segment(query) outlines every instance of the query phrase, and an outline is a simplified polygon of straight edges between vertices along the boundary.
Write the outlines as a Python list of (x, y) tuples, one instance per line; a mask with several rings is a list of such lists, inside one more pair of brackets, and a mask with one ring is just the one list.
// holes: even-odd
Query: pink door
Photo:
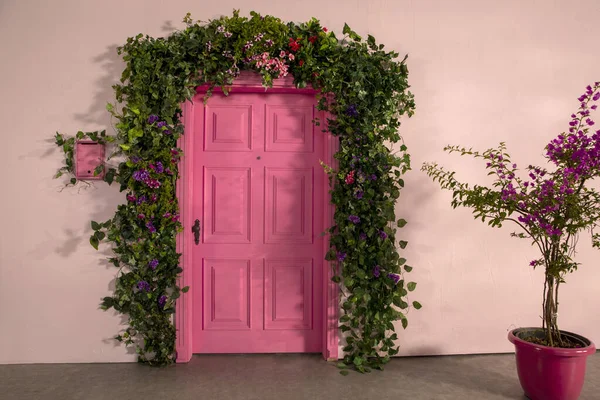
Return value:
[(324, 261), (323, 232), (324, 172), (318, 161), (323, 158), (323, 132), (311, 122), (318, 116), (314, 95), (235, 93), (225, 96), (215, 93), (204, 107), (201, 94), (194, 101), (192, 118), (194, 140), (193, 157), (192, 219), (200, 221), (199, 243), (193, 247), (192, 284), (194, 288), (193, 353), (237, 353), (320, 352), (322, 348), (322, 270)]

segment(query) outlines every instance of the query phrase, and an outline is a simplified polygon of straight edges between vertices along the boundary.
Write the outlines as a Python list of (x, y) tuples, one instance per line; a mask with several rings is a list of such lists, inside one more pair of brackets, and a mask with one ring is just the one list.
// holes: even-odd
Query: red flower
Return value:
[(326, 32), (328, 31), (326, 27), (323, 27), (323, 31)]
[(350, 184), (354, 183), (355, 179), (354, 180), (355, 171), (352, 171), (346, 176), (345, 181), (346, 184)]
[(314, 44), (316, 42), (317, 38), (317, 36), (312, 36), (308, 38), (309, 42)]
[(301, 46), (295, 39), (291, 38), (289, 40), (289, 46), (292, 51), (295, 52), (299, 50)]
[(303, 66), (304, 62), (304, 60), (299, 60), (299, 66)]

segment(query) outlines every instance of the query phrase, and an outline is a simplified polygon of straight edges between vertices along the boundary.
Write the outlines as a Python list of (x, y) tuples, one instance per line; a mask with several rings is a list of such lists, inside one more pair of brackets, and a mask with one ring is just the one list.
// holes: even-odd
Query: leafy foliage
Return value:
[(540, 258), (530, 262), (530, 266), (534, 267), (543, 265), (545, 269), (545, 280), (543, 300), (543, 327), (546, 333), (545, 344), (555, 347), (564, 347), (570, 344), (565, 343), (558, 327), (558, 290), (566, 274), (575, 271), (578, 265), (573, 259), (579, 233), (583, 230), (591, 230), (593, 247), (600, 247), (600, 236), (593, 232), (600, 222), (600, 193), (585, 184), (600, 176), (600, 130), (592, 130), (595, 123), (590, 117), (590, 113), (598, 108), (595, 103), (600, 99), (600, 81), (586, 87), (586, 92), (578, 98), (580, 109), (571, 116), (568, 132), (563, 132), (546, 146), (545, 159), (556, 167), (551, 171), (542, 167), (530, 165), (525, 168), (527, 178), (518, 177), (518, 169), (507, 152), (505, 144), (501, 142), (498, 148), (480, 152), (457, 146), (447, 146), (444, 150), (450, 153), (457, 153), (485, 160), (489, 175), (496, 176), (492, 187), (477, 185), (473, 186), (460, 182), (454, 177), (455, 173), (444, 169), (435, 163), (424, 163), (422, 169), (445, 189), (453, 191), (452, 207), (472, 207), (474, 217), (493, 227), (501, 227), (506, 220), (515, 223), (521, 228), (521, 232), (513, 232), (512, 236), (531, 240), (540, 252)]
[[(398, 153), (392, 153), (386, 144), (401, 141), (398, 131), (401, 115), (413, 115), (414, 101), (408, 89), (406, 58), (397, 62), (397, 52), (388, 52), (369, 35), (366, 42), (345, 24), (342, 39), (327, 30), (315, 19), (300, 24), (284, 23), (278, 18), (251, 13), (251, 18), (241, 17), (236, 10), (232, 15), (201, 24), (185, 16), (186, 28), (166, 38), (154, 38), (138, 34), (117, 50), (127, 64), (119, 84), (115, 85), (116, 103), (106, 106), (115, 119), (117, 153), (126, 156), (113, 177), (127, 196), (127, 203), (119, 206), (114, 217), (107, 222), (92, 222), (93, 234), (89, 242), (97, 249), (102, 240), (109, 240), (116, 255), (110, 259), (120, 272), (113, 295), (103, 299), (102, 309), (114, 309), (129, 316), (129, 327), (116, 338), (122, 342), (136, 345), (140, 361), (161, 366), (175, 361), (175, 330), (171, 321), (175, 301), (185, 290), (177, 286), (180, 256), (175, 250), (175, 237), (181, 227), (175, 190), (180, 152), (176, 141), (183, 133), (180, 104), (193, 96), (198, 85), (209, 85), (207, 100), (216, 86), (226, 92), (242, 69), (260, 72), (264, 87), (272, 86), (273, 80), (291, 73), (298, 88), (311, 86), (320, 89), (319, 107), (335, 117), (328, 121), (327, 129), (340, 140), (340, 150), (335, 156), (337, 167), (323, 165), (330, 177), (332, 202), (336, 207), (333, 226), (329, 229), (331, 248), (327, 255), (336, 267), (335, 282), (341, 283), (344, 293), (340, 328), (346, 335), (345, 357), (342, 365), (363, 372), (382, 367), (397, 351), (393, 321), (400, 320), (403, 327), (407, 326), (408, 292), (415, 289), (416, 284), (404, 281), (404, 274), (413, 270), (397, 253), (396, 231), (407, 224), (403, 219), (396, 221), (394, 206), (404, 184), (401, 176), (410, 169), (410, 158), (403, 143)], [(67, 171), (72, 172), (72, 141), (67, 140)], [(397, 244), (404, 250), (408, 242), (401, 241)], [(414, 309), (422, 308), (418, 302), (412, 302)]]

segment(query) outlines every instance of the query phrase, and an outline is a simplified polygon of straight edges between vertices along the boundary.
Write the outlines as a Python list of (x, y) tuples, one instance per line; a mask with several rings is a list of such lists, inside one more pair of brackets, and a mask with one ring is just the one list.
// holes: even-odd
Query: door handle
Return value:
[(197, 246), (199, 244), (200, 228), (200, 223), (199, 219), (196, 219), (194, 224), (192, 228), (191, 229), (194, 234), (194, 241)]

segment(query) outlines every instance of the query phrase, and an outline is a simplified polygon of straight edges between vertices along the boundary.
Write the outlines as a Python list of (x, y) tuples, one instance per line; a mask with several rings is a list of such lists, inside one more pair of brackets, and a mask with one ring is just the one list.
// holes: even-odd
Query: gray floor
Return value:
[[(524, 399), (517, 379), (513, 355), (396, 358), (383, 371), (364, 375), (353, 373), (345, 377), (340, 375), (336, 367), (321, 360), (319, 356), (295, 355), (237, 355), (231, 356), (197, 356), (188, 364), (159, 369), (151, 368), (136, 364), (98, 364), (8, 365), (0, 366), (0, 400), (58, 399), (62, 400), (133, 399), (152, 400), (156, 399), (249, 400), (349, 399), (364, 400), (419, 400)], [(580, 400), (600, 400), (600, 353), (589, 358), (586, 384)]]

